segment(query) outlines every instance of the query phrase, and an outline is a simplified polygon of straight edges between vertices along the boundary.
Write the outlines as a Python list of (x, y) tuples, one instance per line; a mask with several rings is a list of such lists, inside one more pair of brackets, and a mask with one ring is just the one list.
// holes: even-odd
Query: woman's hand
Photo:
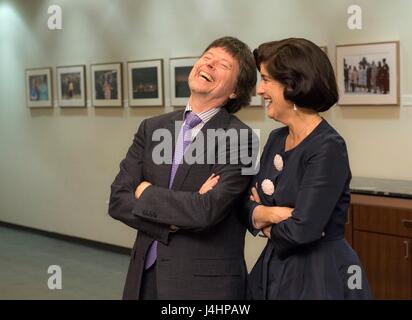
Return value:
[(217, 184), (219, 180), (220, 176), (216, 175), (214, 173), (204, 182), (199, 191), (199, 194), (204, 194), (213, 189)]
[[(255, 209), (253, 213), (253, 224), (256, 229), (263, 229), (267, 227), (270, 227), (269, 231), (265, 233), (270, 234), (271, 225), (276, 224), (287, 219), (292, 216), (293, 208), (286, 207), (270, 206), (259, 205)], [(261, 200), (255, 187), (254, 186), (251, 190), (250, 200), (260, 204)]]
[(254, 186), (251, 190), (250, 200), (260, 204), (261, 202), (260, 198), (257, 191), (255, 187)]
[(136, 189), (135, 194), (135, 198), (138, 199), (142, 196), (141, 195), (145, 189), (151, 185), (152, 184), (146, 181), (144, 181), (140, 183)]
[[(274, 222), (274, 224), (285, 220), (292, 216), (293, 208), (285, 207), (267, 207), (270, 208), (276, 208), (276, 214), (273, 214), (272, 218), (276, 217), (275, 218), (275, 220), (278, 222)], [(263, 234), (268, 238), (270, 239), (271, 237), (271, 231), (273, 224), (270, 224), (262, 229)]]
[(253, 213), (253, 222), (256, 229), (261, 229), (263, 233), (266, 237), (271, 238), (271, 230), (273, 225), (281, 222), (287, 219), (292, 216), (293, 208), (283, 207), (270, 207), (261, 205), (256, 207)]

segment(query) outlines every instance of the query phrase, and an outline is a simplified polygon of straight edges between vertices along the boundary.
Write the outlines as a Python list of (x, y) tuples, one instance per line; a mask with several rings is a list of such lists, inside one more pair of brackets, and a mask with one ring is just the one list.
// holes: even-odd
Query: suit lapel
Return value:
[[(198, 155), (196, 155), (196, 159), (199, 159), (204, 156), (207, 146), (207, 139), (210, 139), (207, 135), (207, 129), (226, 129), (229, 122), (230, 116), (226, 109), (222, 108), (217, 114), (204, 125), (200, 131), (203, 135), (204, 141), (204, 147)], [(172, 185), (172, 189), (179, 190), (188, 175), (192, 166), (183, 161), (183, 163), (179, 165)], [(187, 148), (186, 152), (192, 152), (194, 148), (194, 144), (192, 144)], [(199, 133), (196, 137), (199, 137)]]
[[(172, 159), (170, 159), (170, 163), (167, 163), (156, 166), (155, 169), (157, 171), (156, 175), (160, 178), (156, 181), (156, 185), (159, 185), (161, 187), (169, 188), (169, 183), (171, 172), (173, 158), (176, 142), (177, 136), (175, 139), (176, 130), (175, 125), (178, 121), (182, 121), (183, 117), (183, 113), (179, 113), (173, 114), (171, 118), (167, 121), (165, 125), (165, 129), (169, 131), (172, 135)], [(177, 127), (177, 134), (179, 133), (180, 127)]]

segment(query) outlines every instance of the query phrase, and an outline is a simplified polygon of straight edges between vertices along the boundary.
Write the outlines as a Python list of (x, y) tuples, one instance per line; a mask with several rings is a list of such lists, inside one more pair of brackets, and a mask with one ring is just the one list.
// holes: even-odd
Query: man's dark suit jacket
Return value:
[[(158, 240), (158, 247), (156, 269), (158, 299), (245, 299), (247, 274), (244, 256), (245, 228), (241, 222), (240, 200), (249, 184), (251, 176), (241, 174), (241, 169), (251, 164), (180, 164), (171, 188), (168, 187), (172, 164), (154, 164), (151, 151), (161, 142), (152, 140), (152, 134), (156, 129), (163, 128), (170, 130), (174, 138), (175, 130), (175, 122), (183, 120), (183, 111), (178, 111), (144, 120), (141, 124), (126, 157), (120, 164), (120, 170), (111, 187), (109, 214), (114, 218), (138, 230), (137, 237), (132, 252), (131, 260), (124, 290), (123, 299), (138, 299), (146, 253), (153, 240)], [(240, 148), (252, 155), (252, 130), (233, 115), (222, 109), (201, 128), (205, 138), (205, 149), (207, 145), (206, 129), (221, 129), (248, 130), (249, 136), (248, 143), (240, 145)], [(198, 192), (201, 186), (213, 172), (221, 177), (216, 187), (202, 196)], [(145, 180), (153, 184), (142, 193), (140, 200), (135, 200), (135, 190), (139, 183)], [(238, 151), (231, 148), (227, 148), (226, 155)], [(175, 225), (179, 228), (176, 232), (170, 230), (170, 225)], [(192, 152), (193, 143), (186, 152)], [(211, 150), (204, 150), (206, 154)]]

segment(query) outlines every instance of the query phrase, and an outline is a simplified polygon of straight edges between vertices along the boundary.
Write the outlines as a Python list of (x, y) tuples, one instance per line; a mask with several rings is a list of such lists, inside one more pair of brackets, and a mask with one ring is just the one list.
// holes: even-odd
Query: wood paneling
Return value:
[(406, 199), (377, 196), (364, 195), (356, 194), (351, 194), (351, 204), (358, 205), (364, 205), (373, 206), (386, 207), (402, 209), (406, 209), (408, 210), (412, 209), (412, 199)]
[(369, 282), (375, 298), (380, 299), (412, 299), (412, 288), (411, 275), (412, 271), (410, 246), (411, 240), (406, 238), (384, 235), (361, 231), (354, 231), (354, 247), (362, 262), (367, 274)]
[(380, 299), (412, 299), (412, 259), (411, 255), (412, 235), (412, 200), (377, 196), (359, 195), (354, 194), (351, 198), (352, 238), (352, 246), (359, 256), (364, 266), (375, 298)]
[(359, 205), (355, 205), (353, 209), (354, 215), (353, 226), (354, 230), (361, 230), (407, 237), (412, 238), (412, 210), (394, 208), (377, 206)]

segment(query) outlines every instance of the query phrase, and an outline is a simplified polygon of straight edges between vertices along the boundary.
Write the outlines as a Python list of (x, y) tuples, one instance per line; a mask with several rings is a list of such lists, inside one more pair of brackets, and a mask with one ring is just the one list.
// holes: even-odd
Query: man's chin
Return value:
[(189, 85), (190, 90), (192, 94), (205, 95), (207, 95), (211, 93), (211, 89), (209, 88), (205, 88), (204, 86), (194, 85), (191, 86)]

